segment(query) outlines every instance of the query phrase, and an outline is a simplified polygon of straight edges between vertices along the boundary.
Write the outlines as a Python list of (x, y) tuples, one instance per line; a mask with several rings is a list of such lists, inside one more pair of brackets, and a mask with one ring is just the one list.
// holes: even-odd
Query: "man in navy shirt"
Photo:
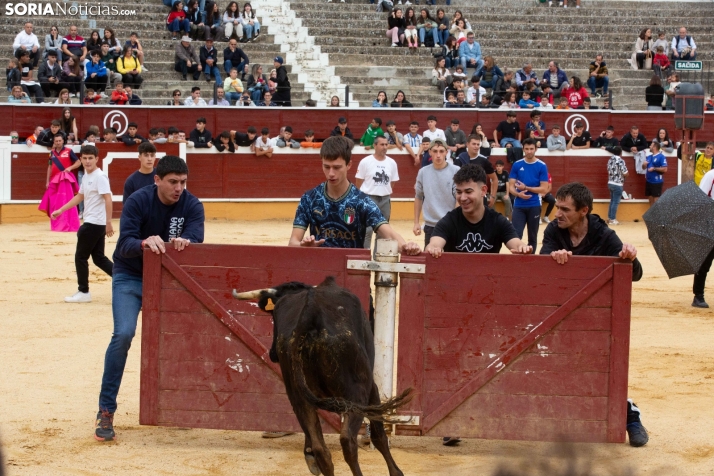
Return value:
[(112, 306), (114, 331), (106, 354), (94, 437), (99, 441), (110, 441), (114, 439), (113, 419), (117, 406), (116, 400), (132, 340), (136, 331), (138, 315), (142, 305), (143, 250), (148, 249), (157, 254), (165, 253), (167, 242), (172, 243), (176, 250), (181, 251), (192, 243), (202, 243), (204, 238), (204, 223), (205, 219), (203, 206), (198, 199), (185, 190), (188, 173), (187, 165), (180, 157), (166, 156), (161, 159), (156, 170), (155, 185), (138, 190), (127, 199), (122, 212), (120, 223), (120, 234), (113, 257)]
[[(317, 246), (347, 248), (364, 248), (366, 228), (371, 226), (380, 238), (396, 240), (399, 244), (399, 251), (408, 254), (419, 254), (421, 250), (417, 244), (412, 242), (407, 243), (388, 223), (377, 206), (369, 197), (354, 186), (347, 178), (347, 173), (351, 167), (351, 153), (354, 143), (348, 138), (341, 136), (333, 136), (324, 141), (320, 151), (323, 171), (327, 180), (303, 195), (297, 210), (288, 246)], [(305, 232), (309, 227), (309, 233), (305, 237)]]
[(662, 194), (663, 182), (663, 174), (667, 172), (668, 165), (666, 158), (662, 152), (659, 143), (653, 141), (650, 147), (652, 154), (647, 157), (647, 161), (644, 167), (646, 171), (645, 177), (646, 181), (645, 190), (645, 194), (649, 200), (650, 206), (656, 202)]
[(510, 193), (516, 196), (512, 214), (512, 222), (520, 238), (522, 238), (525, 227), (528, 226), (528, 243), (535, 253), (537, 245), (537, 235), (540, 221), (541, 209), (541, 200), (539, 194), (547, 194), (548, 178), (548, 172), (545, 164), (535, 157), (536, 149), (535, 139), (527, 138), (523, 143), (524, 158), (514, 163), (510, 171), (509, 180)]
[(127, 199), (136, 191), (144, 187), (154, 184), (155, 167), (156, 157), (156, 148), (151, 142), (144, 142), (139, 145), (138, 149), (140, 165), (140, 169), (131, 174), (125, 182), (123, 192), (123, 198), (122, 202), (126, 203)]

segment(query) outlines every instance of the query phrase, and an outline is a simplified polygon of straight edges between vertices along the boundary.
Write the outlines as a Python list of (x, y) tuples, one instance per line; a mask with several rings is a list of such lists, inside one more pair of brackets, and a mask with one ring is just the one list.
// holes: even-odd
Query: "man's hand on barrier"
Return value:
[(315, 236), (313, 235), (308, 235), (310, 236), (306, 236), (300, 241), (300, 246), (313, 247), (317, 247), (322, 245), (325, 241), (325, 239), (316, 240)]
[(558, 251), (554, 251), (550, 254), (553, 259), (559, 264), (563, 264), (567, 263), (570, 256), (572, 256), (572, 252), (571, 251), (563, 250), (556, 250)]
[(156, 254), (161, 254), (165, 253), (165, 247), (163, 239), (160, 236), (156, 235), (155, 236), (151, 236), (146, 239), (142, 242), (142, 249), (148, 248)]
[(170, 243), (174, 243), (174, 247), (177, 251), (181, 251), (188, 247), (190, 243), (190, 240), (178, 237), (179, 238), (170, 238)]
[(620, 258), (632, 261), (637, 257), (637, 251), (634, 245), (623, 243), (623, 247), (619, 255)]
[(532, 254), (533, 250), (532, 246), (522, 242), (516, 246), (509, 251), (513, 254), (524, 254), (522, 255)]
[(441, 257), (443, 253), (443, 248), (442, 248), (435, 246), (428, 245), (425, 250), (425, 252), (429, 253), (433, 258), (437, 259)]
[(421, 248), (417, 243), (413, 242), (405, 242), (400, 248), (400, 253), (410, 255), (417, 255), (421, 253)]

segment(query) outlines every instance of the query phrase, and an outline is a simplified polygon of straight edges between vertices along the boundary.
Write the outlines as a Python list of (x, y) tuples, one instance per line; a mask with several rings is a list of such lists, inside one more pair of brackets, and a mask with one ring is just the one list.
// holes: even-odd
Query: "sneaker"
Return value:
[(407, 1), (403, 4), (406, 5), (411, 5), (411, 2), (409, 0), (405, 0)]
[(549, 224), (551, 220), (546, 216), (545, 216), (541, 219), (542, 223)]
[(422, 47), (425, 47), (425, 44), (423, 43), (422, 42), (420, 46)]
[(641, 422), (637, 421), (627, 424), (626, 430), (628, 434), (630, 445), (634, 447), (639, 447), (643, 446), (647, 443), (649, 439), (647, 431)]
[(608, 225), (618, 225), (621, 223), (618, 220), (614, 219), (613, 220), (609, 220), (607, 221)]
[(442, 445), (447, 446), (454, 446), (461, 442), (461, 439), (458, 437), (443, 437)]
[(392, 42), (391, 47), (397, 47), (398, 45), (397, 43), (393, 43)]
[(104, 410), (97, 413), (95, 428), (95, 434), (94, 436), (97, 441), (112, 441), (116, 438), (113, 426), (113, 418), (114, 414)]
[(187, 81), (187, 75), (183, 75), (182, 77), (182, 81)]
[(695, 295), (693, 299), (692, 306), (692, 307), (703, 308), (709, 308), (709, 306), (704, 299), (704, 295)]
[(103, 99), (109, 97), (104, 93), (106, 92), (101, 92), (100, 95), (101, 99), (102, 97)]
[(552, 3), (554, 2), (550, 1), (548, 3), (549, 8), (550, 7), (552, 7)]
[(631, 199), (632, 197), (629, 195), (623, 190), (622, 195), (622, 199), (627, 200)]
[(364, 435), (362, 435), (360, 439), (360, 443), (364, 445), (368, 445), (371, 444), (371, 433), (370, 424), (366, 422), (365, 427), (365, 431)]
[(265, 431), (261, 434), (262, 438), (268, 438), (272, 439), (275, 438), (279, 438), (289, 436), (295, 434), (294, 432), (269, 431)]
[(142, 68), (142, 72), (149, 72), (149, 69), (144, 65), (146, 64), (142, 64), (141, 67)]
[(594, 94), (595, 98), (602, 98), (602, 94), (599, 92), (597, 92)]
[(65, 297), (64, 301), (68, 303), (87, 303), (91, 302), (91, 296), (89, 292), (85, 293), (81, 292), (78, 292), (71, 296)]
[(327, 3), (332, 3), (332, 0), (327, 0)]
[(402, 5), (402, 0), (399, 0), (398, 3), (398, 5)]
[(256, 31), (253, 38), (253, 41), (257, 40), (257, 39), (260, 35), (260, 31)]

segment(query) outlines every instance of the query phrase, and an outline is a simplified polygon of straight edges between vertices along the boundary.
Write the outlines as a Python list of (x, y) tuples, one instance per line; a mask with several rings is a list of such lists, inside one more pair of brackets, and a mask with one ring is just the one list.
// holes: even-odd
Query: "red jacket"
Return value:
[(179, 19), (181, 22), (185, 17), (185, 12), (181, 10), (182, 11), (173, 11), (168, 15), (166, 23), (168, 24), (172, 23), (174, 19)]
[(126, 93), (114, 90), (112, 92), (110, 100), (114, 103), (119, 105), (123, 105), (128, 101), (128, 97)]

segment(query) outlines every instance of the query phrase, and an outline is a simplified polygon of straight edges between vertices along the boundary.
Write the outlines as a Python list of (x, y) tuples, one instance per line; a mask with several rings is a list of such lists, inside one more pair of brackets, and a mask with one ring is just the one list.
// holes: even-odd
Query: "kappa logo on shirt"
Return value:
[(485, 249), (489, 250), (493, 248), (493, 246), (488, 244), (481, 236), (480, 233), (468, 233), (467, 236), (460, 245), (456, 246), (456, 250), (472, 253), (480, 253)]

